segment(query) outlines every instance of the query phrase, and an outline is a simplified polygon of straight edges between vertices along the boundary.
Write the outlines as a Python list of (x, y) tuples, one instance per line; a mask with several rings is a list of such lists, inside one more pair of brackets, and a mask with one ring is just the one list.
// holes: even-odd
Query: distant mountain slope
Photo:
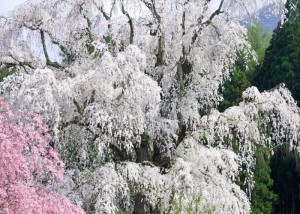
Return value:
[(240, 22), (243, 26), (247, 26), (252, 23), (255, 22), (259, 22), (263, 29), (267, 32), (268, 32), (272, 33), (273, 31), (277, 26), (281, 16), (280, 14), (273, 14), (270, 9), (270, 7), (263, 7), (256, 13), (251, 16), (251, 17), (244, 20)]

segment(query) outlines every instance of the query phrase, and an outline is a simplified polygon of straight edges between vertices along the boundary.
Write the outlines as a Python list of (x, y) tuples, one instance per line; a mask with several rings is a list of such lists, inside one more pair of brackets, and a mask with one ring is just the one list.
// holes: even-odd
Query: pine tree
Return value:
[(278, 194), (278, 200), (274, 207), (276, 213), (300, 213), (300, 185), (299, 187), (300, 179), (299, 154), (297, 150), (293, 149), (292, 150), (288, 144), (284, 144), (276, 149), (274, 154), (271, 160), (272, 178), (274, 179), (274, 186), (273, 188), (275, 193)]
[(300, 54), (300, 17), (297, 15), (299, 11), (300, 4), (296, 0), (291, 0), (286, 3), (287, 12), (285, 21), (283, 25), (279, 25), (275, 30), (272, 38), (270, 47), (266, 51), (266, 56), (264, 61), (260, 68), (258, 73), (255, 78), (254, 83), (261, 90), (266, 90), (270, 89), (283, 82), (284, 82), (292, 93), (293, 96), (296, 101), (300, 101), (300, 60), (299, 62)]
[(277, 195), (272, 191), (274, 181), (271, 177), (270, 158), (271, 154), (270, 150), (264, 147), (257, 147), (255, 154), (256, 164), (254, 170), (254, 177), (255, 185), (252, 194), (251, 209), (253, 214), (266, 213), (271, 213), (272, 211), (273, 204), (277, 199)]
[(257, 62), (252, 58), (247, 57), (244, 53), (240, 52), (237, 61), (233, 67), (233, 71), (230, 80), (227, 80), (224, 85), (223, 96), (224, 100), (218, 107), (219, 111), (223, 111), (231, 106), (238, 105), (242, 100), (242, 94), (245, 89), (251, 86), (252, 81), (258, 66), (263, 62), (264, 57), (266, 48), (269, 46), (271, 35), (263, 30), (259, 23), (254, 23), (248, 27), (247, 36), (248, 40), (252, 46), (252, 50), (256, 52)]

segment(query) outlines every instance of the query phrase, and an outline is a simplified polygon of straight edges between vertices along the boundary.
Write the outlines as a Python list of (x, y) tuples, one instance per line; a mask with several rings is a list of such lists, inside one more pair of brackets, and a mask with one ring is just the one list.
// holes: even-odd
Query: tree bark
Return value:
[(135, 205), (134, 209), (133, 214), (146, 214), (146, 197), (140, 193), (136, 195), (135, 198)]
[(141, 143), (140, 146), (135, 148), (136, 154), (136, 162), (139, 163), (143, 163), (145, 161), (149, 161), (149, 153), (148, 149), (149, 145), (148, 146), (148, 141), (144, 139), (144, 138), (148, 137), (143, 135), (142, 138), (143, 138)]
[[(148, 146), (149, 148), (147, 137), (149, 136), (145, 135), (142, 135), (142, 141), (139, 147), (135, 148), (136, 152), (136, 162), (138, 163), (142, 163), (145, 161), (149, 161), (149, 155)], [(136, 194), (135, 199), (134, 198), (135, 204), (133, 214), (146, 214), (146, 207), (147, 205), (146, 200), (146, 196), (141, 193), (141, 192)]]

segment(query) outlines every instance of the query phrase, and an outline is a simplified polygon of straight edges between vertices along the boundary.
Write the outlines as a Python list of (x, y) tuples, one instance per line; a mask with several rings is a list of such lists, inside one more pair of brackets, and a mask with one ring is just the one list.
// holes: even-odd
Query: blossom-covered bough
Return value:
[[(253, 186), (251, 170), (255, 164), (253, 152), (256, 145), (288, 142), (297, 146), (299, 126), (299, 111), (287, 90), (283, 87), (261, 94), (253, 87), (244, 93), (244, 102), (222, 113), (213, 110), (222, 99), (221, 89), (224, 81), (229, 77), (231, 65), (235, 62), (238, 50), (250, 50), (244, 36), (246, 32), (236, 19), (236, 12), (239, 8), (253, 10), (261, 4), (270, 1), (227, 1), (221, 0), (216, 8), (210, 0), (76, 0), (56, 0), (26, 2), (11, 13), (9, 17), (1, 19), (0, 44), (0, 67), (17, 69), (15, 74), (7, 77), (0, 85), (1, 94), (16, 108), (28, 109), (48, 119), (49, 128), (54, 139), (51, 145), (58, 149), (68, 169), (64, 185), (56, 187), (89, 213), (113, 213), (120, 211), (139, 213), (171, 213), (177, 211), (199, 213), (250, 213), (249, 195)], [(235, 184), (243, 163), (249, 175), (247, 195)]]

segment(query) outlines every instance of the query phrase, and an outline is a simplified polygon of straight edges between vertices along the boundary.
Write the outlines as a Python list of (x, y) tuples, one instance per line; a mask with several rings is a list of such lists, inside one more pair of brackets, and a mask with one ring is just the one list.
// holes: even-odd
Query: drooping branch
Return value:
[(110, 20), (110, 16), (104, 11), (103, 6), (102, 6), (98, 8), (102, 14), (104, 18), (108, 21)]
[(74, 97), (73, 102), (76, 107), (78, 113), (82, 116), (84, 115), (84, 111), (80, 106), (80, 105)]
[[(97, 7), (98, 9), (102, 14), (105, 19), (110, 22), (110, 20), (112, 16), (113, 8), (114, 8), (116, 4), (116, 0), (114, 0), (114, 3), (113, 1), (112, 6), (109, 14), (105, 12), (103, 6)], [(111, 24), (109, 22), (108, 26), (109, 32), (111, 28)]]
[(121, 9), (123, 14), (128, 18), (128, 22), (130, 27), (130, 44), (133, 44), (134, 34), (134, 30), (133, 21), (131, 17), (127, 11), (125, 9), (124, 5), (124, 1), (122, 0), (122, 1), (121, 5), (122, 3)]
[(223, 13), (222, 9), (224, 2), (224, 0), (221, 0), (220, 4), (217, 10), (212, 13), (210, 17), (209, 16), (208, 20), (201, 24), (201, 25), (203, 28), (207, 26), (211, 23), (215, 16), (219, 15), (219, 14)]
[(84, 101), (83, 108), (86, 108), (87, 106), (95, 101), (95, 95), (96, 91), (94, 90), (93, 90), (90, 98), (88, 98)]
[(159, 36), (158, 41), (158, 46), (157, 61), (156, 66), (160, 66), (164, 65), (165, 61), (164, 59), (165, 55), (165, 37), (164, 33), (161, 29), (161, 17), (157, 11), (155, 4), (155, 0), (151, 0), (151, 3), (147, 2), (146, 0), (142, 0), (142, 1), (145, 5), (151, 12), (156, 20), (158, 25)]
[(86, 125), (80, 121), (78, 117), (74, 118), (76, 119), (70, 121), (61, 123), (59, 126), (59, 130), (62, 130), (71, 125), (76, 125), (84, 127)]
[(110, 12), (110, 19), (112, 16), (113, 10), (116, 4), (116, 0), (114, 0), (112, 4), (112, 6)]
[(29, 67), (30, 69), (34, 69), (34, 67), (30, 62), (26, 62), (22, 61), (19, 60), (10, 53), (8, 56), (12, 58), (15, 62), (3, 63), (1, 61), (0, 66), (0, 68), (3, 69), (8, 68), (6, 69), (13, 68), (14, 68), (19, 66), (23, 68), (25, 72), (27, 71), (26, 67)]
[(84, 18), (85, 20), (86, 18), (87, 23), (87, 27), (86, 29), (88, 33), (88, 36), (91, 44), (94, 40), (94, 37), (92, 31), (92, 23), (88, 16), (84, 13), (83, 12), (83, 7), (84, 3), (83, 3), (79, 5), (79, 9), (80, 13)]
[(148, 2), (145, 0), (141, 0), (145, 5), (148, 9), (152, 11), (152, 5)]
[(31, 25), (29, 25), (25, 22), (23, 20), (22, 24), (23, 26), (33, 31), (39, 30), (42, 24), (42, 21), (40, 20), (36, 20), (35, 23), (31, 23)]
[[(185, 24), (186, 20), (186, 13), (184, 10), (182, 17), (182, 25), (181, 23), (182, 31), (182, 36), (183, 38), (186, 34), (186, 28)], [(182, 51), (183, 57), (185, 57), (186, 53), (184, 44), (182, 44)]]
[(75, 60), (74, 57), (75, 57), (74, 54), (71, 53), (68, 48), (55, 38), (49, 31), (45, 30), (43, 30), (45, 34), (46, 32), (50, 38), (51, 42), (55, 45), (57, 45), (65, 56), (68, 63), (70, 63), (74, 61)]
[(40, 32), (42, 43), (44, 53), (46, 60), (47, 65), (50, 61), (49, 56), (47, 50), (45, 39), (44, 31), (42, 30), (40, 30)]
[(0, 22), (2, 18), (3, 19), (5, 20), (4, 25), (6, 24), (8, 20), (7, 17), (6, 17), (2, 15), (0, 15)]
[(161, 19), (161, 17), (158, 13), (155, 5), (155, 0), (151, 0), (151, 3), (147, 2), (146, 0), (142, 0), (142, 1), (145, 5), (152, 13), (155, 17), (158, 22), (160, 23)]
[(74, 57), (76, 57), (71, 53), (70, 52), (66, 47), (52, 37), (51, 36), (48, 32), (49, 37), (50, 36), (52, 43), (58, 46), (66, 57), (68, 63), (70, 63), (74, 61)]
[(206, 6), (204, 7), (208, 6), (208, 4), (212, 1), (210, 0), (205, 0), (204, 6)]

